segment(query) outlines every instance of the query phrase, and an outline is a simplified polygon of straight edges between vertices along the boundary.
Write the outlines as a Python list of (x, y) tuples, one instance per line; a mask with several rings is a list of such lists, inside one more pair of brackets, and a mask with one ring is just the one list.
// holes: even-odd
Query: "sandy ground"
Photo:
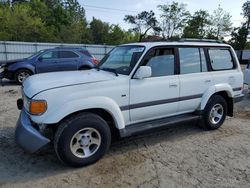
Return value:
[(58, 160), (52, 149), (43, 151), (39, 153), (31, 155), (24, 152), (16, 145), (13, 138), (15, 125), (19, 112), (16, 107), (16, 99), (20, 97), (19, 87), (11, 83), (7, 83), (4, 87), (0, 87), (0, 187), (82, 187), (181, 187), (250, 187), (250, 96), (247, 94), (243, 102), (237, 104), (235, 109), (236, 113), (234, 118), (228, 118), (224, 124), (219, 130), (213, 131), (204, 131), (194, 125), (189, 124), (172, 127), (130, 138), (117, 141), (112, 145), (110, 150), (98, 163), (79, 169), (73, 169), (63, 165)]

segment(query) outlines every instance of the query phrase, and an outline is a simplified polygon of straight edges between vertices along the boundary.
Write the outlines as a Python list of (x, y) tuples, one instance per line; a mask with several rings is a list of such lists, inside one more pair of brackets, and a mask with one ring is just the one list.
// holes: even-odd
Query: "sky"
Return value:
[[(172, 1), (164, 0), (79, 0), (80, 4), (85, 8), (87, 20), (91, 21), (93, 17), (100, 19), (111, 24), (119, 24), (122, 28), (127, 29), (131, 26), (123, 21), (125, 15), (129, 14), (131, 15), (135, 15), (140, 12), (146, 10), (146, 11), (153, 10), (159, 19), (160, 13), (158, 9), (157, 10), (157, 5), (161, 4), (165, 4)], [(185, 0), (183, 1), (179, 0), (175, 0), (175, 1), (187, 4), (187, 9), (192, 13), (198, 10), (202, 9), (206, 10), (211, 14), (216, 8), (217, 10), (219, 3), (223, 9), (228, 12), (232, 15), (232, 22), (235, 27), (239, 26), (243, 20), (241, 13), (243, 4), (247, 0)], [(102, 9), (96, 7), (104, 7)], [(118, 10), (112, 10), (110, 9), (120, 9)]]

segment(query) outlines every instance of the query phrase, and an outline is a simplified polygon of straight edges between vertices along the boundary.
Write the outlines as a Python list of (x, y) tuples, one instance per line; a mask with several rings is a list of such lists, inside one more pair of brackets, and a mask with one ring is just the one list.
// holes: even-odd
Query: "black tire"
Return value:
[[(106, 121), (99, 116), (92, 113), (80, 113), (82, 114), (77, 114), (63, 121), (58, 128), (55, 135), (54, 142), (54, 148), (59, 159), (63, 162), (71, 166), (76, 167), (80, 167), (88, 165), (93, 163), (97, 161), (106, 153), (109, 148), (111, 141), (111, 134), (110, 129)], [(101, 139), (99, 147), (94, 154), (86, 158), (81, 158), (75, 155), (71, 150), (71, 143), (72, 139), (76, 133), (81, 130), (86, 128), (87, 129), (89, 128), (97, 130), (99, 132)]]
[[(201, 127), (207, 130), (213, 130), (217, 129), (224, 123), (227, 113), (227, 103), (225, 99), (222, 96), (218, 95), (213, 95), (209, 100), (206, 106), (204, 111), (202, 121), (201, 119), (200, 125)], [(221, 119), (218, 118), (217, 121), (219, 122), (214, 121), (210, 119), (210, 114), (214, 106), (215, 107), (218, 106), (220, 107), (218, 108), (223, 108), (223, 112), (222, 110), (220, 110), (220, 114), (222, 115)]]
[[(17, 84), (22, 84), (23, 82), (27, 77), (32, 75), (32, 72), (26, 69), (19, 69), (19, 70), (15, 72), (14, 77), (15, 80)], [(28, 75), (26, 78), (21, 81), (20, 78), (20, 76), (21, 74), (26, 75)]]
[(90, 70), (92, 68), (89, 66), (83, 66), (78, 69), (80, 70)]

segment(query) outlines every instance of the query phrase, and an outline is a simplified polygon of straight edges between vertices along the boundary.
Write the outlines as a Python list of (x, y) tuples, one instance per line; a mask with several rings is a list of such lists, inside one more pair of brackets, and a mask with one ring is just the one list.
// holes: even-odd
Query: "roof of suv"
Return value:
[(88, 50), (84, 47), (80, 47), (68, 46), (59, 46), (61, 47), (56, 47), (53, 49), (63, 49), (76, 50)]
[(196, 41), (194, 42), (176, 41), (178, 42), (174, 41), (176, 42), (142, 42), (136, 43), (124, 44), (127, 45), (135, 45), (144, 46), (148, 48), (150, 48), (156, 46), (162, 46), (166, 45), (173, 46), (210, 46), (227, 47), (231, 47), (231, 46), (225, 43), (209, 42), (200, 42)]

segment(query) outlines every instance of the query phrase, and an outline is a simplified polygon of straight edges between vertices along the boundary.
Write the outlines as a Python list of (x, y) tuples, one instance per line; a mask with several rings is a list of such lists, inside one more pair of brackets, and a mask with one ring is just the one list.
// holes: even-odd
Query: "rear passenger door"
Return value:
[(213, 84), (213, 80), (211, 75), (208, 71), (208, 68), (205, 56), (205, 52), (203, 48), (197, 47), (179, 47), (179, 61), (180, 73), (179, 77), (180, 81), (180, 94), (178, 111), (181, 113), (186, 113), (195, 111), (199, 107), (203, 93)]
[(57, 71), (63, 71), (78, 70), (78, 62), (80, 58), (79, 55), (72, 51), (68, 50), (60, 50), (59, 53), (59, 61), (57, 63)]

